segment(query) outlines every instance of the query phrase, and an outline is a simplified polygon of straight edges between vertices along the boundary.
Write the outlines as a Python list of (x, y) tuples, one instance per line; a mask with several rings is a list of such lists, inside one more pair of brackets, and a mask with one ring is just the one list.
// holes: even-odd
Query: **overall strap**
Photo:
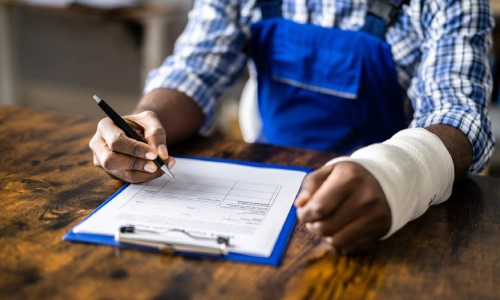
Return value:
[[(385, 40), (385, 34), (386, 30), (394, 21), (403, 4), (408, 4), (411, 0), (371, 0), (368, 7), (365, 23), (361, 30), (374, 35), (384, 40)], [(274, 18), (282, 16), (281, 8), (282, 0), (257, 0), (256, 4), (261, 10), (262, 19)]]
[(369, 5), (364, 25), (361, 30), (374, 35), (385, 41), (385, 34), (388, 27), (394, 22), (399, 11), (404, 4), (408, 4), (411, 0), (372, 0)]
[(257, 0), (257, 5), (261, 10), (262, 19), (267, 19), (271, 18), (280, 17), (282, 16), (281, 8), (282, 0)]

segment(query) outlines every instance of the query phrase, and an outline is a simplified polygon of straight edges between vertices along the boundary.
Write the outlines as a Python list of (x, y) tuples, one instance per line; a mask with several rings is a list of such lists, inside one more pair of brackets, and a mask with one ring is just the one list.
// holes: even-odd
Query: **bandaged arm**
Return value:
[(391, 211), (392, 221), (390, 231), (382, 238), (387, 238), (402, 227), (408, 222), (422, 215), (430, 205), (439, 204), (447, 200), (451, 194), (454, 177), (454, 167), (452, 158), (442, 141), (434, 134), (423, 128), (414, 128), (400, 131), (390, 139), (380, 144), (371, 145), (356, 151), (349, 157), (341, 157), (328, 161), (327, 166), (343, 161), (348, 161), (358, 163), (371, 173), (377, 180), (383, 189)]

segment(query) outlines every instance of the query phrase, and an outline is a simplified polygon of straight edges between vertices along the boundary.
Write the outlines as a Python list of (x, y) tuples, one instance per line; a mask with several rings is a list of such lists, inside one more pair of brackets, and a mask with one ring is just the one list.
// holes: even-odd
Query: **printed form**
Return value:
[[(306, 173), (300, 171), (257, 167), (228, 163), (182, 158), (178, 158), (175, 166), (172, 171), (177, 179), (173, 179), (166, 174), (150, 182), (130, 185), (113, 199), (75, 228), (73, 232), (113, 236), (121, 225), (134, 225), (138, 228), (159, 231), (174, 229), (185, 230), (194, 236), (207, 237), (228, 236), (230, 240), (229, 252), (266, 257), (270, 256), (288, 214)], [(174, 232), (162, 234), (163, 238), (195, 244), (205, 244)]]

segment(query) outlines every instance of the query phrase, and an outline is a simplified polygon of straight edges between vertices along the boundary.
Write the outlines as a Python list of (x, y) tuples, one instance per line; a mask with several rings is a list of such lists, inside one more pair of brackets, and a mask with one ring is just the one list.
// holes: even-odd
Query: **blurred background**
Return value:
[[(16, 104), (79, 113), (103, 118), (103, 114), (91, 98), (95, 94), (104, 99), (121, 114), (125, 115), (132, 111), (141, 95), (147, 73), (151, 69), (160, 65), (167, 56), (172, 53), (175, 41), (186, 25), (188, 12), (193, 4), (192, 0), (37, 0), (13, 1), (0, 0), (0, 104)], [(214, 133), (241, 138), (237, 122), (237, 105), (244, 80), (224, 95), (221, 116)]]
[[(130, 113), (141, 96), (146, 76), (149, 70), (159, 65), (172, 52), (175, 41), (186, 25), (188, 13), (193, 4), (192, 0), (0, 0), (0, 104), (26, 105), (38, 108), (77, 113), (102, 118), (103, 114), (92, 98), (95, 93), (107, 101), (118, 113), (125, 115)], [(234, 139), (242, 139), (238, 122), (238, 107), (241, 91), (246, 81), (244, 77), (223, 95), (219, 111), (219, 117), (213, 133)], [(497, 106), (500, 68), (493, 68), (495, 84), (490, 115), (496, 140), (500, 142), (500, 110)], [(497, 146), (488, 171), (489, 175), (500, 177), (500, 150)], [(494, 58), (500, 54), (496, 47), (500, 40), (499, 29), (494, 31), (493, 61), (500, 61)], [(500, 17), (500, 0), (490, 0), (495, 17)]]

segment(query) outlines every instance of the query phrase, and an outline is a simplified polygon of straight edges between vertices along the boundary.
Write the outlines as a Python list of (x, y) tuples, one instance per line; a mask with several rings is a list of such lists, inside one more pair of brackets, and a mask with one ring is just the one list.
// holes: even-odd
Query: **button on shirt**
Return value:
[[(395, 22), (386, 32), (386, 41), (390, 44), (401, 87), (407, 92), (407, 100), (411, 102), (414, 111), (410, 127), (425, 127), (436, 124), (446, 124), (461, 130), (469, 139), (473, 147), (473, 162), (470, 172), (478, 172), (485, 167), (492, 153), (494, 142), (487, 115), (487, 105), (491, 96), (492, 79), (488, 61), (491, 45), (491, 30), (494, 24), (488, 0), (412, 0), (408, 5), (404, 5)], [(260, 11), (255, 6), (255, 0), (205, 0), (195, 2), (186, 28), (176, 43), (174, 54), (166, 59), (162, 65), (149, 73), (144, 92), (147, 93), (157, 88), (173, 88), (189, 96), (201, 107), (207, 117), (202, 130), (207, 130), (213, 122), (217, 100), (223, 91), (238, 79), (244, 68), (248, 57), (244, 50), (250, 35), (250, 25), (260, 19)], [(367, 0), (283, 0), (282, 7), (283, 17), (299, 23), (308, 23), (325, 27), (335, 27), (352, 31), (359, 30), (364, 23), (367, 9)]]

